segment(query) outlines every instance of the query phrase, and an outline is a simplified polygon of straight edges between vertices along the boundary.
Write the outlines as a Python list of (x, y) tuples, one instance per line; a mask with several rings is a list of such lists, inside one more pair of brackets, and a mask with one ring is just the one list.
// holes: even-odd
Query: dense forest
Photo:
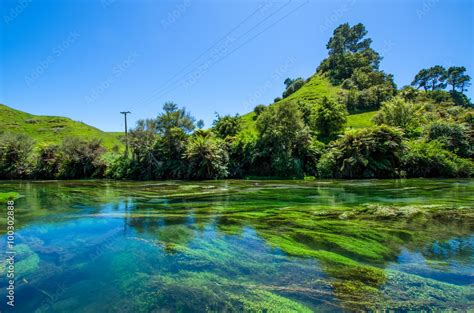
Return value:
[[(474, 110), (471, 102), (464, 93), (470, 85), (470, 78), (463, 66), (443, 67), (439, 65), (420, 70), (409, 87), (397, 88), (392, 76), (379, 69), (382, 56), (372, 48), (372, 43), (363, 24), (351, 26), (346, 23), (336, 28), (327, 45), (328, 55), (320, 64), (315, 75), (305, 80), (301, 77), (284, 80), (285, 89), (272, 105), (256, 105), (254, 112), (247, 116), (217, 116), (212, 126), (208, 130), (186, 110), (171, 102), (164, 103), (162, 112), (155, 118), (138, 121), (125, 139), (130, 149), (126, 153), (120, 149), (106, 149), (99, 140), (83, 140), (76, 138), (65, 138), (61, 144), (34, 143), (28, 136), (5, 131), (0, 136), (0, 178), (13, 179), (19, 178), (50, 179), (104, 178), (149, 180), (162, 179), (202, 179), (263, 177), (286, 178), (386, 178), (409, 177), (471, 177), (474, 173)], [(363, 112), (375, 112), (371, 121), (373, 126), (353, 129), (347, 125), (348, 115)], [(295, 96), (316, 80), (329, 83), (331, 91), (312, 98)]]

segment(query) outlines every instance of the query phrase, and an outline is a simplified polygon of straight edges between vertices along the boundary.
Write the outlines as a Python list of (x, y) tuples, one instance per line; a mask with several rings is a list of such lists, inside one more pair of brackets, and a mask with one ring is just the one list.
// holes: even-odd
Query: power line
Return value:
[[(170, 90), (176, 90), (172, 87), (177, 83), (184, 77), (188, 75), (196, 69), (194, 67), (193, 69), (180, 76), (179, 78), (170, 85), (159, 89), (154, 91), (152, 96), (147, 99), (149, 101), (159, 98), (169, 93)], [(240, 40), (265, 22), (291, 3), (294, 0), (289, 0), (272, 13), (267, 16), (262, 20), (253, 26), (247, 31), (243, 35), (238, 36), (236, 40)], [(218, 42), (209, 49), (205, 50), (207, 52), (216, 46), (221, 40)], [(168, 85), (172, 80), (171, 78), (165, 85)], [(222, 38), (225, 39), (232, 31)], [(250, 15), (252, 16), (257, 12), (255, 12)], [(238, 28), (239, 27), (235, 27), (234, 30)], [(179, 76), (177, 74), (173, 77)], [(201, 56), (205, 54), (204, 52)]]
[(197, 61), (208, 52), (214, 48), (222, 41), (225, 39), (232, 33), (249, 20), (262, 9), (262, 5), (261, 5), (249, 15), (241, 21), (234, 27), (219, 39), (212, 45), (198, 56), (195, 58), (180, 70), (173, 75), (165, 84), (165, 85), (154, 91), (153, 91), (152, 95), (146, 98), (143, 102), (147, 102), (151, 100), (152, 100), (156, 93), (160, 92), (164, 89), (166, 89), (167, 85), (187, 68), (193, 64)]
[[(279, 19), (249, 39), (221, 58), (216, 61), (213, 65), (208, 68), (210, 68), (234, 53), (235, 52), (253, 40), (271, 28), (289, 16), (298, 10), (305, 5), (309, 3), (309, 0), (307, 0), (307, 1), (303, 3), (283, 16)], [(177, 89), (180, 85), (176, 85), (175, 88), (170, 89), (167, 91), (159, 95), (159, 97), (160, 97), (164, 96), (173, 91)], [(194, 71), (192, 70), (188, 72), (187, 72), (185, 76)]]
[(119, 112), (124, 115), (125, 134), (125, 139), (126, 147), (125, 154), (128, 158), (128, 135), (127, 118), (127, 114), (131, 114), (131, 112), (129, 111), (121, 111), (123, 112)]

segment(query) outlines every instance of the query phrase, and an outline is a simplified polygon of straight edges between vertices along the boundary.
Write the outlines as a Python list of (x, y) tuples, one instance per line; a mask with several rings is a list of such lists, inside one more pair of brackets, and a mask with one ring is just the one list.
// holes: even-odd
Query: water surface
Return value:
[[(263, 312), (325, 312), (384, 309), (401, 310), (470, 310), (474, 299), (474, 180), (418, 180), (305, 181), (127, 182), (95, 181), (0, 182), (0, 192), (17, 192), (22, 195), (16, 202), (16, 312)], [(5, 208), (3, 204), (1, 220), (1, 243), (5, 244)], [(5, 309), (5, 275), (3, 271), (0, 308)]]

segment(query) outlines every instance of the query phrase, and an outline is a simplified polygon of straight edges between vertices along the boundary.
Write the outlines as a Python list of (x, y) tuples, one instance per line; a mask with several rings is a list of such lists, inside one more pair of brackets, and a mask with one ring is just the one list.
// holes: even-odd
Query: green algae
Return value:
[(0, 192), (0, 204), (5, 203), (9, 200), (14, 200), (18, 198), (19, 198), (20, 194), (16, 192)]
[[(59, 308), (80, 308), (80, 302), (87, 298), (81, 291), (82, 284), (91, 284), (96, 276), (119, 289), (115, 292), (109, 291), (109, 297), (117, 300), (113, 308), (147, 312), (159, 308), (172, 311), (301, 312), (312, 310), (409, 310), (466, 309), (474, 297), (469, 286), (444, 282), (390, 268), (404, 249), (420, 253), (431, 271), (453, 272), (452, 262), (471, 268), (473, 251), (447, 252), (446, 247), (452, 238), (469, 238), (474, 228), (473, 185), (471, 181), (450, 181), (408, 180), (402, 181), (321, 182), (317, 181), (215, 181), (208, 183), (168, 182), (164, 183), (98, 182), (91, 181), (39, 184), (15, 189), (26, 196), (18, 200), (19, 229), (30, 228), (31, 223), (46, 220), (53, 226), (69, 225), (76, 220), (87, 220), (90, 225), (123, 224), (125, 234), (116, 245), (119, 251), (87, 239), (66, 247), (68, 254), (61, 255), (74, 264), (61, 264), (70, 273), (91, 270), (89, 283), (74, 284), (71, 291), (56, 301)], [(47, 262), (37, 255), (41, 250), (47, 259), (63, 252), (37, 247), (22, 259), (27, 276), (40, 272)], [(91, 304), (90, 311), (108, 308), (103, 303)], [(14, 183), (6, 183), (0, 190), (13, 190)], [(35, 230), (36, 236), (47, 235), (50, 230)], [(442, 254), (429, 248), (434, 245)], [(94, 259), (90, 258), (88, 250), (93, 251)], [(136, 296), (129, 297), (131, 289)]]

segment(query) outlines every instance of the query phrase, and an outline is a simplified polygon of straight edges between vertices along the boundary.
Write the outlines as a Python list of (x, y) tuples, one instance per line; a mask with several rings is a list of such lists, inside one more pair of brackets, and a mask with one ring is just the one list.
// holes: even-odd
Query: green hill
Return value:
[[(344, 94), (344, 90), (337, 86), (332, 85), (327, 78), (317, 74), (314, 74), (301, 88), (286, 98), (279, 101), (271, 105), (283, 105), (291, 101), (304, 101), (317, 103), (326, 97), (336, 100)], [(372, 118), (376, 113), (376, 111), (368, 112), (353, 114), (349, 115), (347, 121), (347, 129), (368, 127), (373, 125)], [(255, 122), (254, 118), (255, 114), (253, 111), (242, 116), (244, 127), (243, 126), (244, 131), (251, 131), (255, 130)]]
[(77, 137), (86, 140), (97, 139), (101, 139), (104, 146), (110, 149), (115, 146), (122, 147), (123, 145), (117, 133), (108, 133), (86, 124), (82, 122), (74, 121), (69, 118), (54, 116), (44, 116), (34, 115), (0, 104), (0, 132), (8, 132), (27, 135), (34, 139), (37, 144), (44, 143), (60, 143), (65, 137)]

